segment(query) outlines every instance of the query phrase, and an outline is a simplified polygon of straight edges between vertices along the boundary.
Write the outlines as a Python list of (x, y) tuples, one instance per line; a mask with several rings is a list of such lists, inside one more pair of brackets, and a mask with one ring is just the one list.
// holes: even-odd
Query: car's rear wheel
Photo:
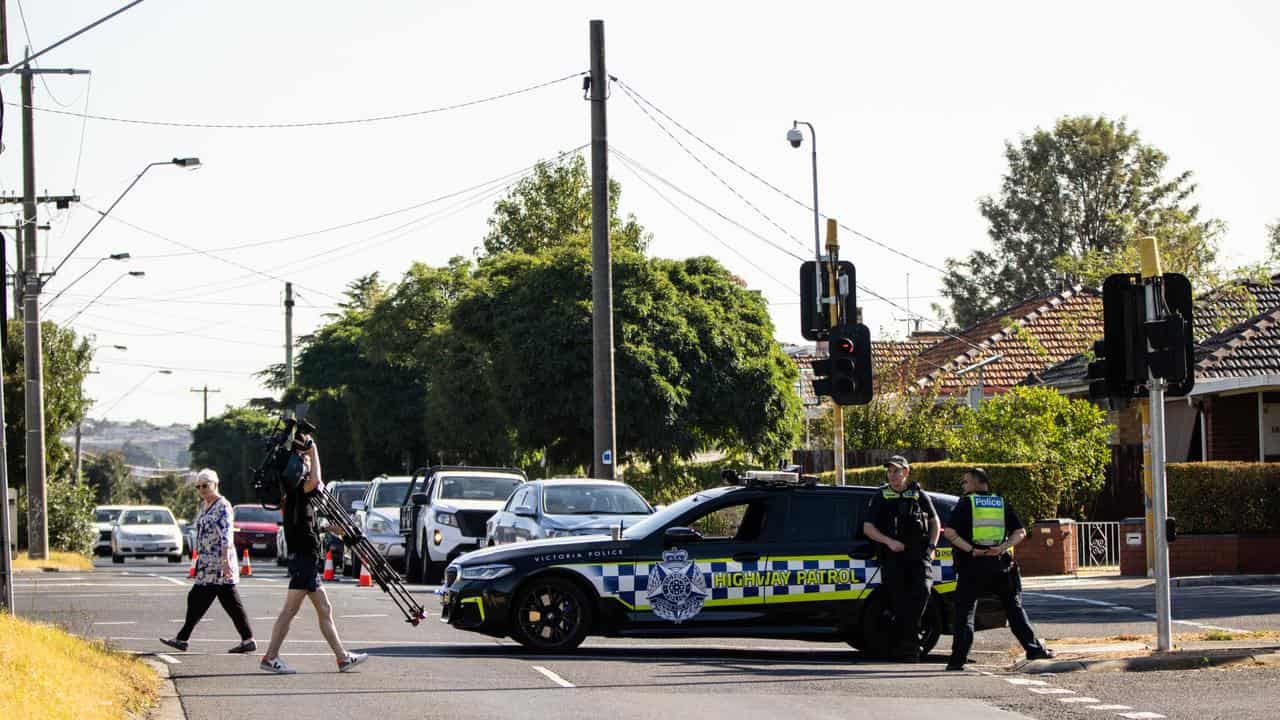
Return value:
[(419, 544), (407, 538), (406, 549), (406, 560), (405, 558), (407, 581), (416, 583), (425, 581), (425, 569), (421, 561), (422, 557), (417, 549), (420, 547), (425, 549), (425, 535), (421, 536), (422, 544)]
[(592, 619), (592, 608), (585, 593), (569, 580), (557, 576), (543, 579), (534, 579), (517, 592), (512, 623), (512, 636), (521, 644), (537, 652), (559, 652), (573, 650), (581, 644), (590, 630)]

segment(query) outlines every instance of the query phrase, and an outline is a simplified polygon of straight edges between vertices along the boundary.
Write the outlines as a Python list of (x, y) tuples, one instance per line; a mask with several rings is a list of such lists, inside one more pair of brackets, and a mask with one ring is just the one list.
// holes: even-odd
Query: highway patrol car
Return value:
[[(790, 473), (728, 473), (730, 485), (696, 493), (611, 536), (566, 537), (501, 546), (468, 553), (450, 564), (441, 590), (442, 620), (460, 629), (513, 638), (534, 651), (557, 652), (574, 649), (589, 635), (637, 637), (729, 636), (843, 641), (876, 655), (886, 652), (893, 618), (880, 586), (874, 544), (859, 533), (875, 487), (822, 486)], [(942, 546), (933, 564), (933, 585), (919, 640), (926, 653), (950, 627), (955, 579), (950, 546)], [(1003, 614), (994, 600), (979, 604), (977, 629), (1003, 626)], [(958, 498), (929, 492), (944, 524)]]

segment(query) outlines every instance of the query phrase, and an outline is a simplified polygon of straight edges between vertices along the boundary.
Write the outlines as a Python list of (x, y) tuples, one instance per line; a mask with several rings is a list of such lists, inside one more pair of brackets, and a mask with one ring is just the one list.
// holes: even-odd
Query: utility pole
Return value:
[[(838, 251), (839, 247), (837, 231), (838, 225), (835, 219), (827, 218), (827, 238), (826, 247), (828, 254), (828, 266), (832, 297), (828, 300), (834, 305), (830, 317), (830, 328), (836, 328), (848, 320), (844, 316), (844, 292), (840, 285)], [(839, 485), (846, 485), (845, 464), (843, 407), (832, 399), (832, 416), (834, 428), (833, 448), (834, 452), (834, 473)]]
[[(293, 340), (292, 323), (293, 309), (295, 302), (293, 298), (292, 282), (285, 282), (285, 289), (285, 365), (286, 393), (294, 383)], [(207, 416), (207, 402), (206, 404), (206, 418)]]
[(46, 507), (46, 480), (43, 393), (43, 367), (39, 298), (42, 282), (38, 267), (37, 218), (33, 114), (33, 76), (38, 73), (81, 74), (89, 71), (66, 69), (37, 69), (30, 66), (30, 50), (27, 51), (28, 62), (15, 70), (21, 77), (23, 132), (23, 246), (24, 264), (22, 269), (25, 383), (25, 417), (26, 431), (25, 454), (28, 501), (28, 554), (31, 559), (45, 559), (48, 555), (48, 537)]
[[(1167, 508), (1165, 414), (1165, 396), (1168, 383), (1148, 366), (1150, 459), (1155, 560), (1154, 567), (1156, 600), (1157, 648), (1161, 653), (1171, 650), (1171, 601), (1169, 575), (1169, 557), (1166, 528)], [(1141, 241), (1142, 270), (1146, 316), (1148, 322), (1165, 318), (1165, 303), (1157, 293), (1162, 272), (1158, 247), (1154, 237), (1144, 237)], [(1146, 352), (1155, 351), (1148, 340)]]
[(603, 20), (590, 20), (590, 75), (592, 198), (592, 312), (593, 334), (593, 415), (594, 439), (593, 478), (614, 479), (616, 470), (616, 427), (614, 397), (614, 349), (613, 338), (611, 260), (609, 222), (606, 107), (609, 78), (606, 71)]
[(201, 388), (191, 388), (190, 391), (203, 394), (203, 420), (207, 422), (208, 414), (208, 394), (221, 392), (220, 389), (211, 389), (206, 385)]
[[(15, 611), (13, 589), (12, 555), (10, 549), (10, 529), (16, 520), (9, 515), (9, 492), (7, 470), (7, 449), (3, 430), (5, 423), (3, 402), (0, 402), (0, 546), (3, 550), (0, 554), (0, 608), (13, 615)], [(0, 398), (3, 394), (3, 373), (0, 373)]]

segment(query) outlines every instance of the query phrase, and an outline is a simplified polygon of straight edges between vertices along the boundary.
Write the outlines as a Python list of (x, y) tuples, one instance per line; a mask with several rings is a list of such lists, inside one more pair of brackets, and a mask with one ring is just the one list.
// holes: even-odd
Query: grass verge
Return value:
[(45, 560), (32, 560), (23, 552), (19, 552), (13, 563), (14, 570), (36, 570), (50, 568), (65, 571), (93, 571), (92, 559), (76, 553), (64, 552), (50, 552)]
[(90, 718), (121, 719), (136, 717), (155, 703), (160, 682), (156, 672), (134, 656), (108, 648), (104, 643), (77, 637), (51, 625), (29, 621), (0, 612), (0, 718), (26, 718), (53, 720)]

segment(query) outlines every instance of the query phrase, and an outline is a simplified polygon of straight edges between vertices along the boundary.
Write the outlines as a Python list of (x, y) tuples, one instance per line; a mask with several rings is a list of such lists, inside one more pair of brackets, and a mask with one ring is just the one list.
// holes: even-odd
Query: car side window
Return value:
[(518, 508), (524, 506), (529, 490), (528, 488), (521, 488), (514, 493), (509, 500), (505, 509), (508, 511), (514, 512)]
[(532, 487), (522, 488), (522, 492), (521, 500), (517, 503), (516, 507), (529, 512), (535, 512), (538, 505), (539, 494), (536, 488)]
[(776, 504), (763, 497), (716, 508), (694, 518), (688, 522), (687, 526), (700, 533), (705, 541), (719, 541), (752, 542), (762, 540), (771, 526), (771, 517), (776, 514)]
[(846, 492), (838, 495), (831, 493), (817, 494), (794, 494), (790, 499), (783, 537), (787, 542), (833, 542), (846, 543), (858, 538), (865, 511), (866, 499)]

